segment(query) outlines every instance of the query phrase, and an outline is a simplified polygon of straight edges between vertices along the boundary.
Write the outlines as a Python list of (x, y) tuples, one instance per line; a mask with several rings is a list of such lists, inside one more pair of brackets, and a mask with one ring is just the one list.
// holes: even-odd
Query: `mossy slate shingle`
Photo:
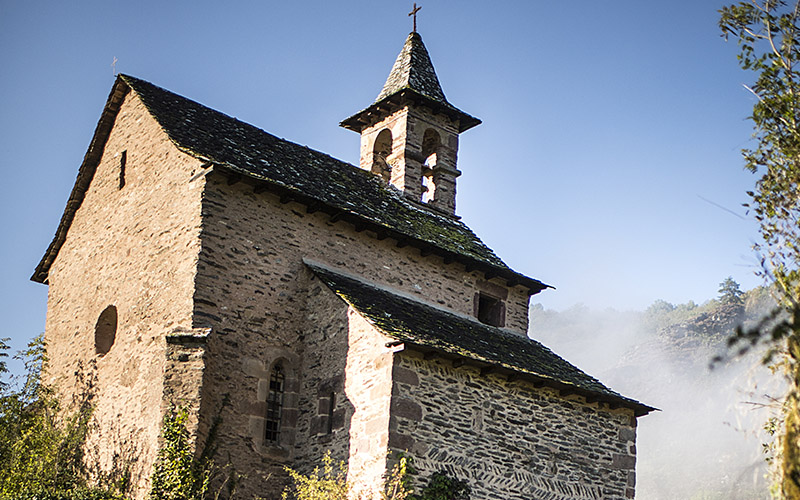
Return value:
[(418, 32), (412, 32), (408, 36), (404, 45), (396, 60), (381, 92), (374, 102), (378, 102), (406, 88), (411, 89), (433, 100), (450, 105), (445, 96), (427, 51)]
[(647, 414), (653, 408), (614, 392), (597, 380), (557, 355), (540, 343), (532, 339), (481, 323), (473, 319), (430, 306), (307, 261), (307, 265), (321, 281), (379, 330), (398, 341), (495, 366), (514, 372), (531, 376), (558, 388), (586, 395), (594, 395), (597, 399), (633, 409), (637, 415)]

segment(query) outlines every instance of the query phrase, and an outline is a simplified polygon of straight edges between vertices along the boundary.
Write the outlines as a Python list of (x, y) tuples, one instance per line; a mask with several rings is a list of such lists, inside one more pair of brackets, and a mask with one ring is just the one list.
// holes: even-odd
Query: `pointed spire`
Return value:
[(395, 62), (383, 88), (375, 103), (404, 89), (410, 89), (433, 100), (448, 103), (446, 99), (433, 67), (429, 54), (423, 43), (420, 34), (413, 32), (408, 35), (403, 47)]
[(373, 122), (375, 116), (383, 113), (385, 105), (409, 102), (415, 102), (426, 105), (436, 111), (444, 114), (459, 122), (459, 133), (482, 123), (480, 120), (458, 109), (448, 102), (443, 92), (427, 50), (418, 32), (412, 32), (408, 36), (402, 49), (395, 62), (382, 90), (371, 106), (340, 122), (340, 126), (359, 132), (365, 123)]

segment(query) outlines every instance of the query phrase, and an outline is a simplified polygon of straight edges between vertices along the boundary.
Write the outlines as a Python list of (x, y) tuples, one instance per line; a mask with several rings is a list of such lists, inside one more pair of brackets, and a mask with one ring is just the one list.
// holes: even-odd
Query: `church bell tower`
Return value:
[(478, 119), (469, 115), (450, 104), (446, 99), (420, 35), (415, 30), (407, 38), (378, 97), (369, 107), (342, 121), (340, 125), (361, 134), (360, 167), (380, 176), (410, 199), (425, 204), (447, 215), (455, 215), (456, 178), (462, 173), (457, 169), (458, 135), (482, 122)]

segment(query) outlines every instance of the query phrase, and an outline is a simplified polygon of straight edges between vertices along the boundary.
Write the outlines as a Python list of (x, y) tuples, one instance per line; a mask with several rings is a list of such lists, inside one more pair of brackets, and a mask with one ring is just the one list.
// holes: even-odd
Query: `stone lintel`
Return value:
[(195, 328), (191, 329), (176, 329), (165, 336), (166, 342), (169, 344), (183, 344), (200, 343), (205, 344), (212, 331), (212, 328)]

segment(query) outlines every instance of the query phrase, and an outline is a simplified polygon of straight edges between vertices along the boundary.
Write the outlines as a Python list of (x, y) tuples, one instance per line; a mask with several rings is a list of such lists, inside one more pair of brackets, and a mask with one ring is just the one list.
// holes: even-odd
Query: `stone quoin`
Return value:
[(512, 270), (456, 216), (457, 154), (460, 134), (481, 123), (447, 101), (419, 33), (410, 33), (376, 101), (340, 124), (361, 135), (359, 167), (282, 139), (140, 79), (118, 74), (55, 235), (31, 279), (49, 285), (46, 337), (50, 361), (46, 376), (66, 394), (75, 390), (75, 370), (92, 370), (96, 378), (96, 426), (88, 441), (104, 468), (120, 458), (129, 460), (136, 499), (146, 498), (163, 412), (173, 403), (188, 408), (192, 441), (202, 445), (215, 416), (223, 417), (217, 438), (217, 461), (242, 475), (237, 495), (277, 500), (289, 479), (283, 466), (309, 472), (327, 451), (348, 463), (348, 478), (361, 490), (377, 490), (397, 451), (414, 456), (419, 485), (440, 469), (471, 484), (474, 499), (624, 499), (634, 497), (636, 420), (654, 408), (620, 395), (526, 336), (529, 298), (550, 286)]

